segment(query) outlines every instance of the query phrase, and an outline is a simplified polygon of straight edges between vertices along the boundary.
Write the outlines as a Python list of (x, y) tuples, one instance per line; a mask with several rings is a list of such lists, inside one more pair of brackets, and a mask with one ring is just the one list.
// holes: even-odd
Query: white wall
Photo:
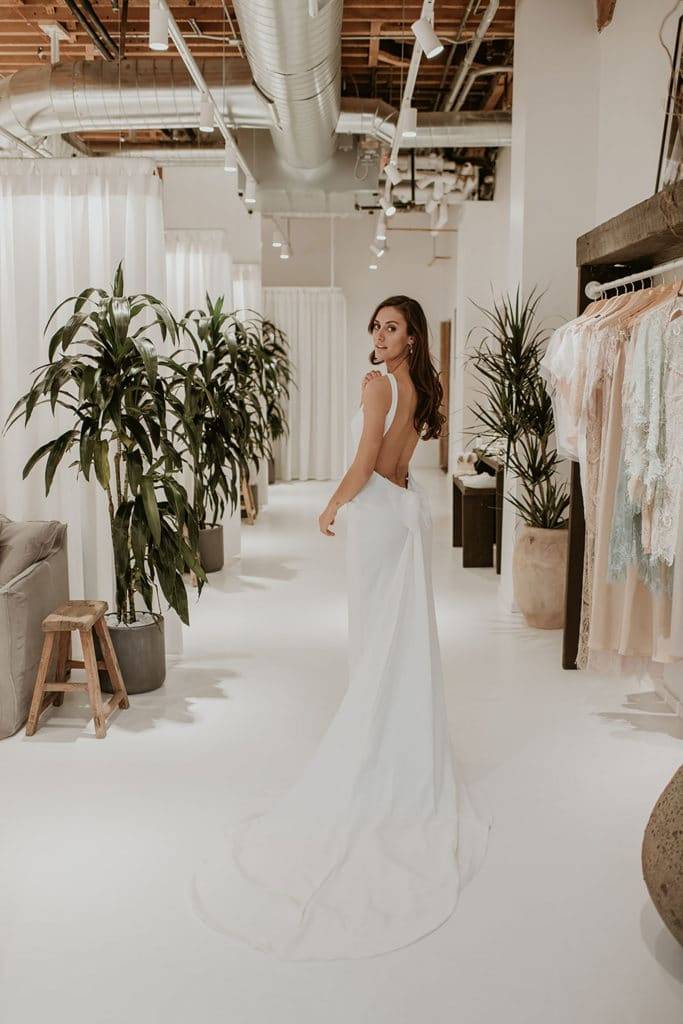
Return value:
[(221, 166), (174, 166), (163, 167), (163, 187), (164, 219), (166, 229), (203, 229), (226, 230), (228, 238), (228, 247), (233, 263), (260, 263), (261, 215), (255, 212), (250, 213), (237, 193), (237, 175), (226, 173)]
[[(669, 58), (658, 37), (661, 23), (674, 6), (671, 0), (618, 0), (613, 21), (599, 36), (600, 69), (599, 84), (599, 136), (597, 174), (596, 223), (601, 223), (654, 193), (670, 71)], [(664, 26), (663, 37), (668, 49), (673, 52), (678, 17), (683, 13), (681, 6)]]
[[(334, 218), (334, 228), (329, 218), (301, 218), (289, 220), (292, 259), (283, 262), (271, 245), (272, 224), (264, 218), (263, 266), (263, 286), (328, 286), (332, 283), (343, 289), (347, 304), (348, 379), (345, 383), (349, 418), (360, 400), (360, 379), (369, 367), (368, 357), (372, 346), (366, 325), (378, 301), (395, 294), (409, 294), (423, 305), (430, 329), (430, 342), (435, 365), (439, 362), (439, 321), (451, 319), (455, 301), (455, 233), (442, 233), (437, 242), (437, 253), (451, 258), (438, 260), (429, 266), (433, 251), (432, 239), (428, 231), (401, 231), (402, 227), (417, 228), (426, 226), (429, 219), (421, 215), (402, 216), (398, 214), (389, 222), (388, 247), (377, 271), (369, 271), (369, 245), (374, 235), (376, 220), (374, 216), (360, 214), (356, 216)], [(438, 466), (438, 441), (420, 442), (414, 457), (414, 465)], [(334, 230), (333, 266), (330, 259), (331, 234)]]
[(510, 186), (510, 149), (502, 149), (499, 153), (494, 200), (485, 202), (475, 202), (464, 204), (457, 237), (455, 327), (452, 351), (450, 436), (449, 455), (451, 467), (456, 454), (472, 442), (472, 431), (476, 429), (476, 422), (469, 409), (477, 398), (475, 381), (467, 364), (467, 357), (483, 337), (477, 329), (485, 320), (476, 305), (490, 309), (493, 295), (497, 297), (507, 289)]

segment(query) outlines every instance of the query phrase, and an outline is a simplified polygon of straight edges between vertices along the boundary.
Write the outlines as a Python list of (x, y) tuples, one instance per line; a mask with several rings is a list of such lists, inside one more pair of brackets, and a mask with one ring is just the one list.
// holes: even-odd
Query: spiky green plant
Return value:
[(68, 410), (73, 421), (68, 430), (37, 448), (23, 469), (24, 478), (45, 457), (45, 487), (48, 494), (57, 469), (65, 456), (74, 451), (77, 459), (69, 464), (90, 481), (92, 471), (107, 498), (116, 580), (116, 611), (119, 622), (131, 623), (136, 620), (135, 595), (140, 594), (146, 607), (152, 612), (154, 592), (159, 586), (170, 606), (188, 623), (188, 604), (182, 576), (186, 563), (196, 572), (200, 590), (206, 577), (197, 560), (197, 521), (184, 489), (176, 479), (182, 463), (167, 427), (168, 384), (157, 349), (148, 333), (157, 326), (163, 339), (177, 340), (177, 324), (164, 303), (149, 294), (125, 296), (122, 264), (116, 270), (111, 291), (91, 287), (59, 304), (46, 324), (46, 333), (57, 312), (68, 303), (75, 303), (69, 320), (50, 337), (47, 363), (37, 368), (31, 389), (19, 399), (6, 422), (5, 431), (20, 419), (26, 424), (37, 407), (49, 403), (54, 416), (57, 405)]
[(552, 402), (538, 371), (548, 332), (536, 321), (538, 305), (542, 297), (534, 288), (526, 299), (522, 299), (518, 288), (513, 299), (505, 294), (498, 301), (494, 298), (490, 310), (475, 303), (485, 322), (470, 333), (481, 332), (484, 336), (468, 359), (481, 386), (478, 392), (482, 399), (469, 407), (483, 428), (478, 433), (494, 442), (505, 441), (505, 467), (513, 471), (522, 484), (520, 496), (508, 495), (508, 499), (528, 526), (553, 529), (565, 527), (569, 499), (566, 484), (557, 482), (558, 454), (551, 441), (554, 430)]
[(250, 460), (270, 454), (270, 443), (267, 420), (260, 398), (264, 373), (261, 355), (252, 335), (236, 316), (223, 310), (224, 299), (220, 296), (215, 302), (206, 294), (206, 308), (188, 311), (180, 323), (184, 336), (189, 342), (189, 359), (180, 353), (174, 361), (170, 403), (176, 420), (173, 430), (180, 451), (186, 454), (192, 473), (192, 500), (194, 512), (200, 528), (217, 524), (223, 516), (228, 505), (233, 510), (239, 502), (239, 473), (248, 478)]

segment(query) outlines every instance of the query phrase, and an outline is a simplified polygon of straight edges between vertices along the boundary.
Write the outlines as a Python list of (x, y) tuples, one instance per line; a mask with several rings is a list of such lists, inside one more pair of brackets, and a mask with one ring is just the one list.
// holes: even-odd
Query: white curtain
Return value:
[(232, 260), (228, 249), (226, 232), (218, 230), (166, 230), (167, 302), (178, 319), (192, 308), (206, 308), (206, 292), (214, 302), (221, 295), (225, 296), (224, 309), (230, 311), (233, 307)]
[(296, 384), (291, 388), (288, 412), (289, 435), (277, 442), (275, 456), (276, 477), (283, 480), (300, 479), (335, 479), (343, 475), (346, 446), (346, 387), (347, 365), (346, 338), (346, 301), (340, 288), (277, 287), (263, 289), (264, 312), (287, 334)]
[(262, 301), (261, 268), (260, 264), (234, 263), (233, 268), (233, 294), (234, 310), (251, 309), (262, 313)]
[[(147, 292), (164, 299), (166, 283), (161, 183), (153, 162), (139, 159), (72, 159), (0, 160), (0, 416), (3, 424), (15, 401), (30, 388), (33, 369), (46, 362), (49, 336), (68, 318), (70, 306), (64, 308), (44, 335), (45, 324), (57, 303), (89, 286), (109, 287), (117, 264), (122, 260), (126, 293)], [(105, 599), (113, 606), (113, 571), (108, 518), (103, 491), (95, 483), (76, 478), (66, 459), (59, 470), (48, 498), (44, 490), (44, 461), (22, 482), (22, 466), (37, 447), (71, 425), (68, 413), (58, 407), (55, 418), (43, 408), (35, 412), (26, 429), (19, 423), (0, 439), (0, 510), (17, 519), (58, 519), (67, 523), (71, 596)], [(167, 621), (167, 649), (179, 650), (177, 620)]]

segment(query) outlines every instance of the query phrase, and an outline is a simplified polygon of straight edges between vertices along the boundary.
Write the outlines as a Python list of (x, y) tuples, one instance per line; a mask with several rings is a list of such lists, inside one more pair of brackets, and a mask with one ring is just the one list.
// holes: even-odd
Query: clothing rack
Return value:
[(595, 281), (590, 281), (585, 287), (585, 295), (592, 301), (599, 299), (607, 291), (651, 278), (676, 269), (683, 266), (683, 259), (675, 259), (654, 267), (611, 281), (602, 283)]
[[(578, 271), (578, 314), (582, 313), (591, 301), (610, 289), (648, 278), (683, 265), (683, 181), (680, 181), (577, 238), (576, 259)], [(578, 463), (572, 460), (571, 469), (567, 572), (565, 590), (565, 618), (562, 659), (563, 669), (576, 669), (582, 597), (585, 526), (583, 501)], [(619, 271), (627, 276), (614, 278)]]

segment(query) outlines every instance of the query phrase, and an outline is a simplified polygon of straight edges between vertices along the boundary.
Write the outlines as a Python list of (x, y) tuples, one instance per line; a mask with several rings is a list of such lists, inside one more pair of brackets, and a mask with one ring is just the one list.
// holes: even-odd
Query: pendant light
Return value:
[(384, 168), (385, 175), (392, 185), (398, 185), (403, 177), (402, 173), (399, 170), (396, 163), (390, 160)]
[(237, 169), (237, 164), (232, 147), (226, 143), (225, 149), (224, 170), (229, 173), (236, 173)]
[(435, 32), (432, 24), (428, 18), (422, 17), (416, 21), (411, 25), (411, 29), (423, 51), (427, 59), (432, 59), (444, 50), (444, 48)]
[(291, 256), (291, 252), (289, 244), (287, 241), (284, 241), (281, 246), (279, 255), (281, 260), (288, 260)]
[(384, 246), (380, 245), (372, 244), (370, 248), (372, 252), (378, 259), (382, 257), (384, 253)]
[(385, 197), (380, 197), (380, 204), (383, 210), (386, 217), (394, 216), (396, 212), (396, 208), (392, 200)]
[(369, 266), (369, 270), (374, 271), (378, 270), (378, 264), (376, 263), (370, 263)]
[(244, 200), (246, 204), (253, 205), (256, 201), (256, 184), (255, 179), (247, 176), (245, 184)]
[(199, 129), (201, 132), (208, 133), (212, 132), (214, 128), (214, 122), (213, 107), (208, 93), (202, 93), (200, 102), (199, 121)]
[(168, 15), (166, 9), (162, 5), (159, 0), (150, 0), (149, 7), (149, 35), (148, 40), (150, 49), (156, 51), (164, 51), (168, 49), (169, 44)]
[(401, 108), (399, 120), (399, 125), (400, 133), (403, 138), (414, 138), (417, 134), (417, 109), (411, 105), (406, 105)]

